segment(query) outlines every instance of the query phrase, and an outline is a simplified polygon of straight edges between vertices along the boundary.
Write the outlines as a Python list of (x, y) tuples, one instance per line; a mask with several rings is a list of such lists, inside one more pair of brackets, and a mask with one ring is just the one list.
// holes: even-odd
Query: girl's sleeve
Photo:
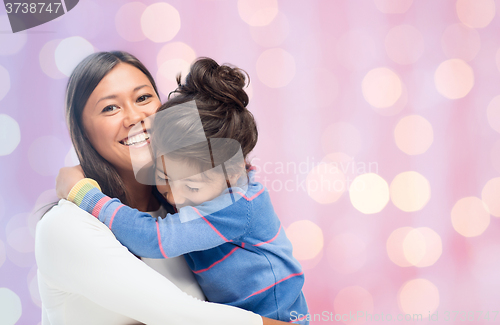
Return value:
[(149, 325), (160, 324), (211, 325), (232, 325), (237, 324), (262, 325), (261, 317), (250, 312), (230, 306), (211, 303), (198, 300), (184, 293), (164, 277), (143, 263), (117, 241), (110, 230), (100, 222), (68, 201), (61, 200), (59, 204), (46, 214), (37, 225), (35, 251), (39, 272), (63, 291), (81, 295), (105, 308)]
[(224, 204), (223, 200), (230, 200), (229, 196), (221, 197), (196, 207), (182, 207), (179, 213), (173, 214), (168, 214), (166, 218), (153, 218), (150, 214), (142, 212), (124, 205), (117, 199), (112, 199), (103, 194), (95, 185), (88, 182), (83, 182), (76, 185), (72, 190), (68, 198), (80, 207), (93, 215), (111, 229), (117, 239), (133, 253), (139, 256), (151, 258), (169, 258), (195, 251), (206, 250), (230, 241), (243, 235), (249, 224), (249, 213), (244, 201), (239, 202), (239, 206)]

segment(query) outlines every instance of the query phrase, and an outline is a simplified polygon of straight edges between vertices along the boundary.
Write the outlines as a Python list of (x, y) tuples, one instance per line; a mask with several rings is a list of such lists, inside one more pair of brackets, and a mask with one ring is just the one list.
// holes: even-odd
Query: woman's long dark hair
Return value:
[(124, 63), (132, 65), (144, 73), (151, 83), (157, 95), (159, 96), (157, 88), (152, 76), (143, 64), (135, 57), (127, 52), (117, 51), (110, 52), (100, 52), (92, 54), (79, 63), (72, 73), (69, 79), (66, 91), (66, 116), (72, 142), (83, 170), (86, 176), (97, 181), (101, 187), (103, 192), (110, 197), (119, 198), (124, 204), (128, 204), (129, 200), (128, 194), (123, 181), (119, 175), (116, 169), (97, 152), (90, 142), (85, 132), (82, 119), (82, 114), (85, 106), (91, 94), (100, 82), (114, 67), (120, 63)]

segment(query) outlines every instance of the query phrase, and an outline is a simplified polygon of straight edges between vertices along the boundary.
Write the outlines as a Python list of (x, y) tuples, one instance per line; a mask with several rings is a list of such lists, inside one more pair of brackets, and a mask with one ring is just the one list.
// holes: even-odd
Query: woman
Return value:
[[(182, 257), (177, 259), (149, 261), (150, 265), (170, 278), (171, 281), (141, 261), (120, 244), (106, 226), (71, 203), (61, 199), (58, 205), (53, 208), (42, 218), (37, 227), (35, 250), (38, 267), (39, 289), (43, 304), (42, 309), (43, 325), (71, 324), (118, 325), (143, 323), (150, 324), (243, 324), (282, 324), (277, 322), (237, 308), (205, 302), (192, 297), (204, 298)], [(130, 156), (137, 149), (146, 145), (146, 140), (128, 140), (128, 130), (155, 111), (161, 105), (153, 78), (147, 70), (135, 57), (123, 52), (101, 52), (90, 56), (80, 63), (72, 74), (67, 87), (66, 106), (71, 138), (85, 174), (99, 182), (107, 195), (120, 198), (123, 202), (142, 211), (150, 211), (156, 217), (166, 212), (154, 195), (152, 187), (138, 183), (134, 176)], [(178, 287), (187, 291), (190, 295), (182, 291)]]

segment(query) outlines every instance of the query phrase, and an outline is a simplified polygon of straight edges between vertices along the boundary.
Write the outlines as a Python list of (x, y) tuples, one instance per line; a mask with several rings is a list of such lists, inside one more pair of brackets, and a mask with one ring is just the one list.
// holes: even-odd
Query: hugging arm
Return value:
[(258, 325), (262, 324), (262, 317), (235, 307), (201, 301), (191, 297), (179, 289), (168, 280), (136, 258), (123, 246), (115, 238), (106, 226), (69, 202), (61, 200), (60, 204), (47, 213), (39, 223), (37, 227), (35, 252), (40, 274), (63, 291), (81, 295), (103, 307), (146, 324), (223, 325), (239, 324)]
[[(249, 223), (247, 208), (235, 208), (230, 206), (231, 211), (213, 208), (219, 198), (197, 207), (182, 207), (179, 213), (166, 215), (168, 217), (155, 219), (150, 215), (124, 205), (117, 199), (112, 199), (106, 196), (94, 185), (86, 181), (78, 183), (67, 198), (74, 202), (81, 208), (92, 214), (112, 230), (118, 240), (135, 254), (139, 256), (153, 258), (165, 258), (177, 256), (194, 251), (206, 250), (220, 245), (242, 235)], [(208, 214), (207, 209), (212, 211)], [(220, 200), (225, 200), (221, 196)]]

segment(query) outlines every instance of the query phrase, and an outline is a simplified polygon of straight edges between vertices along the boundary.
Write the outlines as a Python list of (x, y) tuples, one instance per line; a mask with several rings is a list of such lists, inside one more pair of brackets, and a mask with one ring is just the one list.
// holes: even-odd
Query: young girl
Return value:
[[(253, 115), (247, 110), (248, 97), (244, 90), (245, 76), (242, 70), (225, 65), (219, 66), (213, 59), (201, 58), (193, 64), (184, 84), (180, 83), (175, 96), (157, 110), (152, 127), (151, 144), (155, 158), (156, 187), (167, 201), (177, 207), (178, 213), (156, 219), (147, 214), (123, 205), (118, 199), (112, 199), (101, 193), (97, 183), (88, 179), (81, 180), (70, 191), (68, 199), (95, 216), (109, 227), (121, 243), (138, 256), (154, 258), (166, 258), (184, 255), (208, 300), (240, 307), (270, 318), (307, 324), (307, 320), (298, 320), (294, 315), (307, 315), (307, 306), (302, 290), (304, 276), (299, 263), (292, 255), (292, 247), (273, 209), (268, 192), (260, 183), (254, 181), (254, 169), (246, 163), (246, 158), (256, 144), (258, 133)], [(149, 138), (143, 123), (144, 133), (130, 136), (122, 142), (127, 146)]]

